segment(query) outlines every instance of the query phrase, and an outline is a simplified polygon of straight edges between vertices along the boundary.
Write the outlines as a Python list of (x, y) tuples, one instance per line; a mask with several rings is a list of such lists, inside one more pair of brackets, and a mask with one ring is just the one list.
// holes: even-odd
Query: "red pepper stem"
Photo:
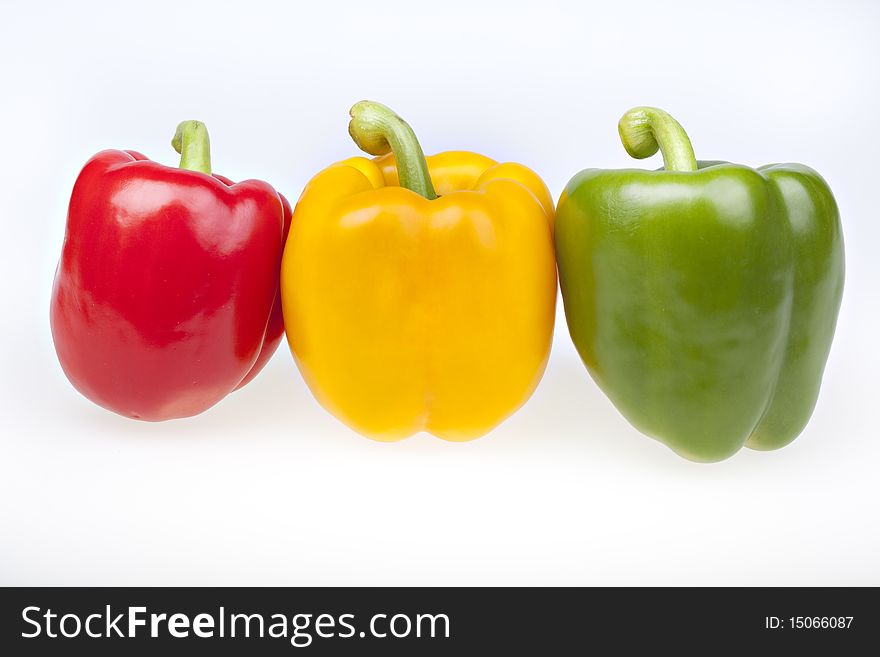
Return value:
[(202, 122), (194, 120), (180, 122), (171, 143), (173, 147), (181, 156), (179, 167), (181, 169), (196, 171), (211, 175), (210, 144), (207, 128)]
[(650, 157), (660, 150), (662, 154), (666, 171), (690, 172), (698, 169), (692, 145), (687, 134), (680, 124), (670, 115), (661, 109), (650, 107), (636, 107), (625, 113), (619, 122), (618, 127), (621, 140), (628, 154), (637, 159)]
[(392, 152), (395, 158), (400, 186), (417, 193), (429, 200), (437, 198), (430, 176), (424, 154), (413, 130), (406, 122), (389, 108), (379, 103), (371, 101), (359, 101), (350, 110), (351, 120), (349, 126), (349, 133), (360, 149), (372, 155), (382, 155)]

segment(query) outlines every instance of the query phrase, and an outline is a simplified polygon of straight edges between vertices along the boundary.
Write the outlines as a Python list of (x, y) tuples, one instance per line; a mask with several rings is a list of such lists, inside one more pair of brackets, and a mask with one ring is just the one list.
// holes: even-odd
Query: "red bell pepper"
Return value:
[(194, 121), (181, 123), (172, 143), (181, 156), (180, 169), (160, 165), (133, 151), (104, 150), (93, 157), (80, 172), (70, 200), (64, 244), (53, 287), (50, 317), (55, 348), (64, 372), (78, 390), (94, 402), (124, 416), (153, 421), (190, 416), (202, 412), (254, 377), (274, 352), (284, 331), (278, 289), (280, 262), (291, 214), (289, 202), (265, 182), (250, 180), (236, 184), (210, 171), (209, 139), (204, 124)]

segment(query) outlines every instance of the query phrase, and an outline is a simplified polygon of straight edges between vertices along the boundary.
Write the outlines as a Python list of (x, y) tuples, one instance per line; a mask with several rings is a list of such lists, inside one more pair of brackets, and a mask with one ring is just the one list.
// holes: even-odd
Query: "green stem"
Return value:
[(349, 133), (360, 149), (372, 155), (383, 155), (391, 151), (395, 157), (400, 186), (417, 193), (429, 200), (437, 198), (429, 173), (425, 157), (413, 130), (406, 122), (389, 108), (379, 103), (371, 101), (359, 101), (350, 110), (351, 120), (349, 126)]
[(619, 121), (618, 128), (621, 140), (628, 154), (634, 158), (641, 159), (654, 155), (659, 149), (662, 154), (666, 171), (697, 171), (697, 165), (692, 145), (685, 130), (673, 117), (661, 109), (650, 107), (637, 107), (627, 111)]
[(190, 120), (181, 122), (177, 127), (176, 131), (171, 143), (173, 147), (181, 156), (179, 168), (189, 170), (201, 172), (210, 175), (211, 171), (210, 152), (210, 142), (206, 126), (200, 121)]

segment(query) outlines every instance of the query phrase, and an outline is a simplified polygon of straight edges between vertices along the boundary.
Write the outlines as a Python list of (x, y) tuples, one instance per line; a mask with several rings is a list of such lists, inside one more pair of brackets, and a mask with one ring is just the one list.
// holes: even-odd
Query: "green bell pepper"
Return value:
[(697, 162), (685, 131), (670, 115), (656, 108), (640, 107), (625, 113), (618, 127), (626, 152), (640, 160), (661, 151), (666, 169), (656, 171), (588, 169), (573, 177), (559, 200), (555, 233), (560, 281), (567, 321), (574, 344), (593, 378), (625, 417), (639, 430), (661, 441), (686, 458), (706, 462), (727, 459), (744, 445), (763, 451), (785, 446), (800, 434), (813, 411), (834, 332), (844, 282), (844, 250), (838, 210), (829, 187), (817, 172), (799, 164), (776, 164), (753, 169), (725, 162)]

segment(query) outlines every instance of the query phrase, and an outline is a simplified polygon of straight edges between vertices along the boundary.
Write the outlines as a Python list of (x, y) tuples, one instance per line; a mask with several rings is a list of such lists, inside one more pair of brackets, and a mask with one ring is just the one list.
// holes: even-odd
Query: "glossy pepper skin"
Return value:
[(829, 187), (815, 171), (798, 164), (778, 164), (753, 169), (729, 163), (704, 162), (692, 169), (677, 150), (688, 137), (667, 114), (652, 108), (636, 108), (623, 117), (620, 128), (627, 151), (644, 158), (663, 146), (667, 170), (585, 170), (570, 180), (558, 204), (556, 240), (560, 280), (568, 326), (574, 342), (591, 375), (625, 417), (639, 430), (662, 441), (684, 457), (698, 461), (717, 461), (730, 456), (744, 445), (761, 451), (783, 447), (799, 435), (812, 414), (832, 339), (843, 288), (844, 251), (837, 207)]
[(394, 441), (423, 430), (450, 441), (468, 440), (486, 433), (524, 403), (539, 382), (548, 358), (554, 322), (556, 278), (552, 236), (553, 203), (539, 176), (519, 164), (500, 164), (475, 153), (449, 152), (427, 158), (428, 186), (432, 183), (440, 197), (431, 199), (400, 185), (395, 156), (350, 159), (324, 169), (309, 182), (296, 206), (283, 261), (281, 290), (288, 340), (297, 363), (314, 395), (324, 407), (354, 429), (374, 439)]
[[(110, 150), (96, 154), (84, 167), (75, 184), (70, 201), (65, 238), (51, 298), (51, 326), (57, 354), (66, 375), (82, 394), (101, 406), (127, 417), (153, 421), (190, 416), (203, 411), (255, 376), (278, 345), (283, 331), (278, 281), (285, 232), (289, 225), (290, 205), (267, 183), (251, 180), (236, 184), (221, 176), (160, 165), (135, 152)], [(185, 127), (183, 148), (196, 149), (205, 127)], [(202, 137), (207, 150), (207, 132)]]

